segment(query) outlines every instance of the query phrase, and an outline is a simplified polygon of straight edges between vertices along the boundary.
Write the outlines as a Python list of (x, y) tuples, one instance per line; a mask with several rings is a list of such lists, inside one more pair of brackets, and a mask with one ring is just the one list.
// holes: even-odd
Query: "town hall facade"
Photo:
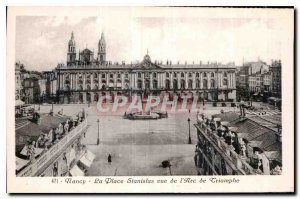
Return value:
[(67, 64), (59, 64), (55, 71), (57, 74), (57, 86), (60, 103), (88, 103), (98, 101), (99, 97), (105, 95), (109, 95), (113, 98), (117, 95), (127, 96), (129, 100), (135, 95), (139, 95), (143, 97), (150, 95), (168, 95), (171, 99), (176, 94), (179, 98), (184, 95), (197, 96), (199, 100), (212, 101), (236, 101), (236, 68), (234, 64), (207, 63), (191, 64), (172, 64), (171, 60), (164, 63), (156, 61), (152, 61), (148, 53), (144, 57), (142, 61), (134, 64), (117, 63), (113, 63), (106, 60), (106, 43), (103, 32), (98, 43), (98, 52), (96, 58), (93, 51), (86, 49), (78, 52), (79, 57), (77, 59), (76, 45), (74, 33), (72, 31), (71, 38), (68, 43)]

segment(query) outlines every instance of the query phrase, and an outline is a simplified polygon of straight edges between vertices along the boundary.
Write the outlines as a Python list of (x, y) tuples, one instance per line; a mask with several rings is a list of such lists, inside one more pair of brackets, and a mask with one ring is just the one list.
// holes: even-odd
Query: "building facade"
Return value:
[(272, 81), (272, 91), (274, 95), (275, 96), (281, 98), (281, 60), (276, 60), (272, 62), (270, 70), (271, 71)]
[(171, 61), (167, 61), (164, 65), (162, 62), (152, 61), (148, 53), (144, 57), (142, 61), (134, 64), (116, 63), (106, 60), (106, 43), (103, 32), (98, 44), (98, 53), (97, 58), (94, 58), (94, 52), (88, 49), (79, 51), (79, 57), (77, 60), (76, 45), (74, 34), (72, 32), (70, 41), (68, 42), (67, 65), (59, 64), (56, 69), (59, 99), (60, 103), (82, 103), (98, 101), (99, 97), (105, 95), (112, 95), (110, 96), (121, 95), (128, 96), (129, 100), (134, 95), (140, 95), (144, 97), (148, 95), (177, 95), (180, 97), (182, 94), (191, 93), (203, 100), (212, 101), (235, 101), (236, 97), (236, 69), (234, 64), (223, 65), (218, 63), (196, 64), (178, 64), (174, 65)]
[(212, 117), (207, 117), (203, 115), (198, 115), (197, 122), (195, 126), (197, 130), (198, 142), (196, 146), (195, 159), (195, 164), (199, 175), (255, 175), (259, 174), (266, 175), (277, 175), (281, 174), (282, 166), (282, 156), (281, 133), (281, 129), (277, 130), (272, 122), (268, 122), (270, 118), (259, 118), (256, 116), (253, 117), (245, 115), (245, 110), (241, 110), (241, 115), (231, 112), (215, 115)]

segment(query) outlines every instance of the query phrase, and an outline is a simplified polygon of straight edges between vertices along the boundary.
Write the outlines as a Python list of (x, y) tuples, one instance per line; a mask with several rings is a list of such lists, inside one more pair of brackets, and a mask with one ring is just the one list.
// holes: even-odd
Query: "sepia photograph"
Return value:
[[(251, 179), (261, 191), (271, 191), (262, 183), (267, 182), (282, 183), (280, 179), (291, 179), (287, 184), (293, 186), (282, 191), (293, 191), (294, 151), (294, 81), (293, 76), (294, 8), (234, 8), (174, 7), (41, 7), (38, 11), (29, 7), (8, 7), (8, 24), (12, 34), (7, 43), (10, 60), (7, 66), (11, 72), (6, 84), (14, 84), (14, 89), (10, 87), (10, 127), (8, 131), (8, 159), (13, 166), (9, 168), (12, 180), (25, 182), (32, 179), (31, 183), (41, 181), (64, 188), (65, 184), (119, 184), (124, 183), (130, 186), (141, 184), (160, 186), (155, 177), (176, 180), (181, 186), (204, 182), (220, 186), (244, 183), (241, 179)], [(165, 192), (158, 187), (152, 190), (150, 186), (146, 192)], [(11, 191), (25, 190), (11, 185)], [(125, 192), (145, 192), (142, 190), (129, 189)], [(186, 188), (180, 192), (196, 192)]]

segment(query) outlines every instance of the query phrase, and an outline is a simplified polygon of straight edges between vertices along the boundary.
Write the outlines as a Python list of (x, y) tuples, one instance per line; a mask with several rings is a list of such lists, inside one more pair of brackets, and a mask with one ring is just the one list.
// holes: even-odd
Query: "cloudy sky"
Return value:
[(271, 59), (277, 59), (281, 58), (281, 50), (283, 34), (281, 24), (272, 19), (250, 18), (181, 18), (180, 16), (172, 17), (134, 17), (128, 14), (117, 17), (106, 15), (88, 17), (68, 16), (70, 17), (59, 16), (55, 17), (45, 16), (21, 16), (16, 18), (16, 60), (25, 64), (27, 69), (38, 70), (52, 70), (60, 62), (66, 62), (67, 56), (67, 45), (72, 31), (74, 31), (77, 51), (87, 47), (92, 50), (97, 54), (97, 45), (102, 32), (104, 32), (107, 45), (107, 60), (130, 63), (132, 61), (141, 60), (148, 50), (152, 60), (172, 60), (174, 64), (176, 61), (192, 63), (194, 61), (195, 63), (211, 61), (216, 61), (225, 63), (234, 61), (238, 65), (242, 64), (243, 59), (246, 61), (255, 61), (259, 58), (269, 63)]

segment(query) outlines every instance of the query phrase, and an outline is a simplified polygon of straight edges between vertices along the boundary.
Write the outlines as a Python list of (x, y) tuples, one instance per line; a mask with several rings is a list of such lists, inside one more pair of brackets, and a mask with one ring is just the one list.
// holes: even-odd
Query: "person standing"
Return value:
[(108, 163), (111, 164), (112, 160), (112, 158), (110, 154), (108, 156)]

